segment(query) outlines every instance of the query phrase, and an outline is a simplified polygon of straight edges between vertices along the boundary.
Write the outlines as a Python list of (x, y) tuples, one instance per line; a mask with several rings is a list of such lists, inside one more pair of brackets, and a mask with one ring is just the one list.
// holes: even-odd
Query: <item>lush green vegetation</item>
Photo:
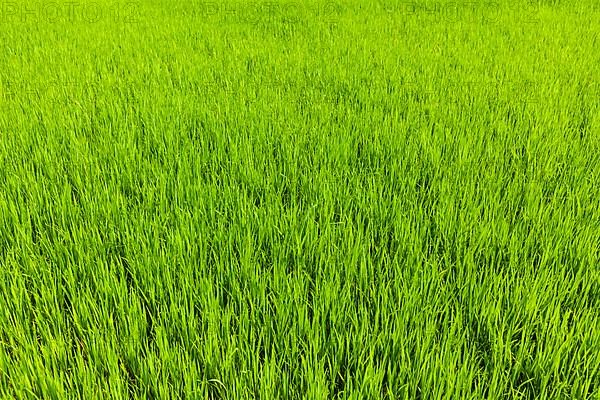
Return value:
[(296, 399), (600, 398), (600, 66), (599, 7), (595, 0), (476, 3), (367, 1), (225, 4), (179, 0), (142, 0), (132, 3), (30, 3), (21, 0), (0, 4), (0, 394), (2, 398), (159, 398)]

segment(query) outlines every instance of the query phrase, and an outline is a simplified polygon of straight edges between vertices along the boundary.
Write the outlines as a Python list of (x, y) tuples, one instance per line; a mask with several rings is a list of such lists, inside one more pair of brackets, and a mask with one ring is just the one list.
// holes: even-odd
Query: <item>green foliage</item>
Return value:
[(21, 1), (0, 3), (0, 395), (4, 398), (424, 399), (599, 398), (600, 392), (600, 98), (599, 7), (592, 0), (476, 3), (379, 1), (224, 3), (177, 0), (142, 0), (138, 2), (30, 3)]

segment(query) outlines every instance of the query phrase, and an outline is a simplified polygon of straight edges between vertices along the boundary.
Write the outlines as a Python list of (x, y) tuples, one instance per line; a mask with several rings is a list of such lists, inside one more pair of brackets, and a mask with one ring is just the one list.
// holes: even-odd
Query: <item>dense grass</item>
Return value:
[(166, 0), (114, 3), (102, 1), (54, 11), (40, 4), (3, 3), (0, 18), (0, 393), (3, 398), (242, 398), (283, 399), (600, 398), (600, 66), (599, 6), (592, 0), (478, 3), (363, 1), (279, 3), (227, 4)]

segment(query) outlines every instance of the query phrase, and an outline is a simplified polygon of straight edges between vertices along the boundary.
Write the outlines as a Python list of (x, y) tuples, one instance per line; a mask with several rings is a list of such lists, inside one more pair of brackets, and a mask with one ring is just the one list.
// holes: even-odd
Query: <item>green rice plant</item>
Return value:
[(594, 0), (513, 2), (382, 1), (216, 2), (161, 0), (29, 3), (19, 0), (0, 4), (0, 368), (0, 398), (396, 399), (501, 398), (592, 399), (600, 397), (600, 79), (597, 20), (600, 10)]

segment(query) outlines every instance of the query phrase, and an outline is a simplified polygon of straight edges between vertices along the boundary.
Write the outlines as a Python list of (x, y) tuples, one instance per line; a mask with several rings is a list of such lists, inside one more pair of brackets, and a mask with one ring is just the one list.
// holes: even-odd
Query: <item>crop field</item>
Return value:
[(401, 1), (397, 0), (215, 1), (181, 0), (14, 1), (0, 2), (0, 399), (600, 399), (600, 3), (596, 0)]

